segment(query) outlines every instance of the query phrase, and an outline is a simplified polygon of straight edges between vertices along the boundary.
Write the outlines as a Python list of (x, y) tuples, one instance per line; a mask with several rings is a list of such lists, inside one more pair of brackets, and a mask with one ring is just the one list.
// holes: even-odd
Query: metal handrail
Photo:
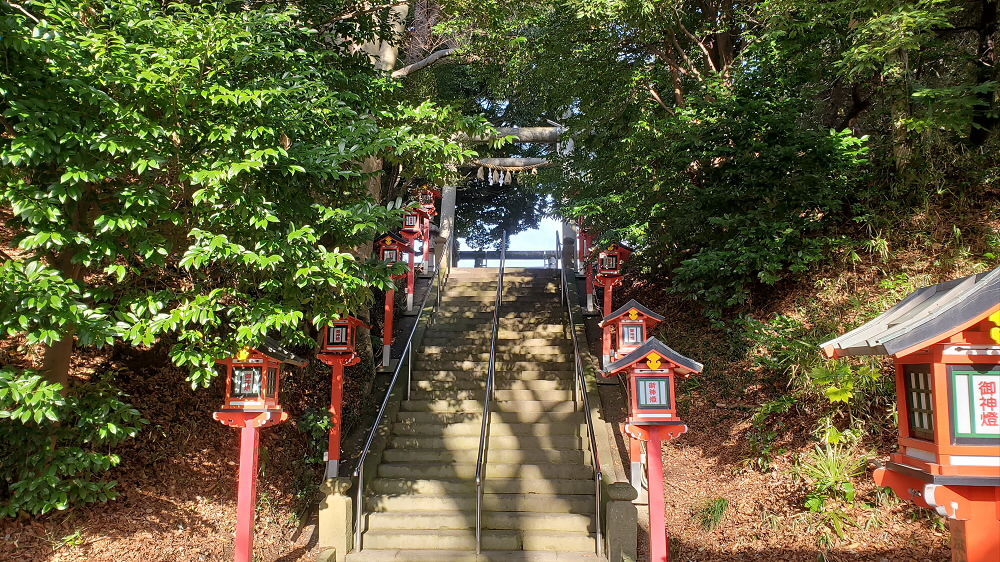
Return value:
[(355, 522), (354, 551), (358, 553), (361, 549), (361, 523), (363, 510), (364, 476), (365, 461), (384, 418), (386, 410), (400, 375), (404, 362), (407, 366), (407, 398), (409, 398), (413, 367), (413, 338), (421, 324), (429, 297), (432, 291), (436, 291), (434, 311), (440, 306), (440, 294), (450, 272), (451, 246), (451, 239), (445, 243), (444, 254), (449, 261), (448, 266), (438, 268), (431, 285), (423, 297), (414, 324), (409, 333), (399, 362), (395, 369), (387, 390), (373, 425), (359, 457), (353, 475), (356, 480)]
[[(595, 489), (595, 518), (596, 540), (596, 553), (601, 559), (604, 555), (604, 549), (601, 512), (602, 500), (601, 490), (603, 477), (601, 469), (592, 415), (586, 384), (585, 373), (581, 356), (580, 347), (575, 328), (576, 324), (572, 303), (570, 302), (566, 276), (567, 268), (563, 259), (563, 266), (560, 270), (562, 299), (566, 306), (571, 337), (574, 349), (574, 367), (575, 373), (574, 402), (581, 401), (586, 420), (594, 473)], [(557, 247), (561, 250), (561, 243), (557, 243)]]
[(496, 294), (494, 305), (488, 368), (483, 409), (483, 419), (481, 427), (479, 449), (475, 476), (476, 492), (476, 554), (481, 554), (482, 523), (484, 476), (483, 472), (487, 462), (490, 430), (491, 407), (495, 391), (495, 381), (496, 345), (499, 328), (500, 311), (503, 295), (504, 273), (507, 237), (504, 231), (501, 236), (500, 259)]

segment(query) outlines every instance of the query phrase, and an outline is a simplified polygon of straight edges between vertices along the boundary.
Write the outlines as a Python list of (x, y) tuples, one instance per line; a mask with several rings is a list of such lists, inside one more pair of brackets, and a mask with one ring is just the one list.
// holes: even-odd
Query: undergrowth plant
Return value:
[(856, 496), (856, 490), (853, 481), (862, 471), (868, 459), (867, 454), (860, 454), (852, 448), (839, 445), (827, 444), (822, 446), (817, 445), (814, 449), (801, 456), (794, 469), (796, 475), (804, 479), (812, 488), (807, 497), (804, 505), (813, 513), (828, 512), (831, 503), (841, 502), (854, 503)]
[(0, 460), (0, 516), (14, 517), (20, 513), (41, 514), (79, 504), (110, 500), (116, 497), (115, 482), (104, 479), (104, 473), (120, 463), (120, 457), (110, 450), (135, 435), (146, 422), (135, 408), (123, 401), (124, 394), (106, 381), (73, 386), (64, 393), (62, 385), (46, 382), (40, 374), (2, 369), (0, 373)]
[(729, 507), (729, 503), (728, 499), (719, 497), (711, 499), (705, 502), (702, 507), (697, 510), (695, 514), (696, 518), (703, 529), (707, 531), (710, 531), (718, 527), (722, 522)]

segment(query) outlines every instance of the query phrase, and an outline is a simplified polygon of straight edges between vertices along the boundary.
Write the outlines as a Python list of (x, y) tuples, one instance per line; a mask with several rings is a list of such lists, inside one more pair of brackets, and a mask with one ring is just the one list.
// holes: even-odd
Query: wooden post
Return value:
[(238, 482), (237, 515), (236, 541), (234, 555), (235, 562), (251, 562), (253, 555), (253, 538), (254, 516), (256, 500), (256, 484), (258, 469), (259, 427), (242, 427), (240, 441), (240, 458)]
[(394, 309), (395, 290), (391, 289), (386, 292), (384, 311), (383, 348), (382, 367), (388, 367), (390, 360), (391, 346), (393, 339)]
[(344, 377), (344, 357), (331, 358), (331, 399), (329, 411), (331, 415), (331, 426), (329, 434), (326, 471), (325, 478), (327, 479), (339, 476), (339, 463), (341, 456), (341, 444), (343, 417), (342, 409)]
[(434, 260), (431, 256), (432, 246), (433, 240), (431, 232), (431, 220), (428, 216), (424, 221), (423, 263), (424, 275), (430, 275), (434, 270)]
[(647, 471), (648, 490), (650, 562), (669, 562), (669, 542), (665, 528), (664, 513), (665, 515), (663, 484), (662, 442), (655, 425), (651, 430), (647, 447)]
[(614, 280), (609, 279), (604, 282), (604, 306), (602, 314), (606, 315), (609, 314), (614, 310), (612, 306), (613, 304), (613, 291), (615, 283)]

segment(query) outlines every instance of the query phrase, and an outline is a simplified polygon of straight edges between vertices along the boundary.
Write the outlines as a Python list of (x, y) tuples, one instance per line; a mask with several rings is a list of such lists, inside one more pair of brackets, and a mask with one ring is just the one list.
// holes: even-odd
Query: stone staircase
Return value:
[(442, 561), (479, 560), (530, 561), (596, 560), (594, 530), (594, 485), (583, 414), (573, 409), (573, 346), (564, 331), (557, 270), (507, 269), (498, 343), (496, 380), (484, 497), (482, 554), (475, 556), (476, 487), (474, 481), (479, 444), (497, 269), (454, 269), (434, 322), (428, 329), (415, 363), (410, 399), (402, 402), (376, 474), (366, 490), (361, 551), (348, 555), (347, 561)]

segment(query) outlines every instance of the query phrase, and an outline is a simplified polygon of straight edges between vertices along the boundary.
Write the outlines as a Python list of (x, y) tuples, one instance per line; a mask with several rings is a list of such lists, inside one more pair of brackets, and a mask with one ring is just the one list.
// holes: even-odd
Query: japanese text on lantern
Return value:
[(972, 366), (970, 367), (952, 367), (951, 372), (955, 422), (954, 433), (956, 438), (1000, 438), (1000, 366)]

